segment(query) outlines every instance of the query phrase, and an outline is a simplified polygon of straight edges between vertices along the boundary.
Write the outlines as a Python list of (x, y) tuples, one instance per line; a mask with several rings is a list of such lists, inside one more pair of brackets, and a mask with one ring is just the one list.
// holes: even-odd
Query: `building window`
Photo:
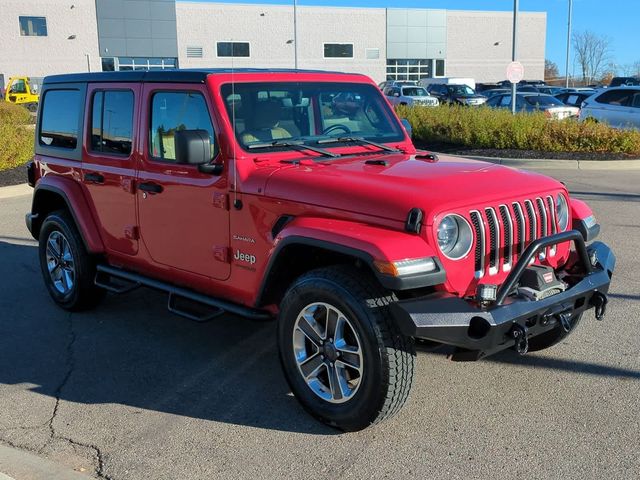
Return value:
[(374, 60), (375, 59), (379, 59), (380, 57), (380, 49), (378, 48), (367, 48), (365, 54), (366, 52), (366, 59)]
[(80, 101), (80, 94), (78, 90), (50, 90), (46, 92), (41, 108), (41, 122), (39, 140), (41, 145), (45, 146), (65, 148), (72, 150), (76, 148), (77, 144), (81, 108)]
[(417, 81), (423, 78), (431, 77), (431, 70), (432, 60), (426, 59), (387, 59), (387, 80), (406, 80)]
[(176, 58), (151, 58), (129, 57), (109, 57), (101, 59), (102, 63), (102, 71), (120, 71), (143, 70), (158, 70), (173, 69), (177, 68), (178, 63)]
[(247, 42), (217, 42), (217, 57), (250, 57), (250, 44)]
[(45, 17), (19, 16), (19, 21), (21, 36), (47, 36), (47, 26)]
[(435, 77), (444, 77), (445, 75), (445, 60), (443, 59), (438, 59), (436, 60), (435, 61)]
[(91, 150), (108, 154), (127, 155), (131, 154), (134, 96), (131, 90), (113, 90), (111, 91), (99, 91), (94, 94), (92, 109), (91, 144)]
[(324, 43), (324, 58), (353, 58), (353, 44), (346, 44), (328, 43)]
[(202, 47), (192, 46), (187, 46), (186, 52), (187, 56), (187, 58), (202, 58), (203, 56), (203, 49)]

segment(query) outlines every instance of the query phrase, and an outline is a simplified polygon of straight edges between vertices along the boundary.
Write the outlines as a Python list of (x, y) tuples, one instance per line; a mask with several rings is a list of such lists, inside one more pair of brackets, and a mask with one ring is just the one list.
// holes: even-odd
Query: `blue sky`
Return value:
[[(623, 65), (640, 61), (640, 0), (574, 0), (573, 30), (591, 30), (598, 34), (610, 37), (612, 46), (613, 60), (621, 74)], [(399, 7), (489, 10), (513, 10), (513, 0), (341, 0), (298, 0), (298, 5), (321, 5), (379, 7)], [(564, 74), (568, 5), (568, 0), (520, 0), (520, 9), (526, 11), (547, 11), (547, 34), (546, 57), (557, 63), (560, 69), (560, 74)], [(291, 4), (291, 1), (277, 0), (221, 0), (227, 3), (252, 3)]]

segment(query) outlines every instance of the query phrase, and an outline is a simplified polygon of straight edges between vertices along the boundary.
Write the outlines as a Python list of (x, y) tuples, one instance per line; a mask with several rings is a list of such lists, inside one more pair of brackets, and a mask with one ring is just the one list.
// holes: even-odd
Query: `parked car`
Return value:
[(580, 113), (580, 119), (584, 120), (588, 119), (606, 123), (615, 128), (629, 128), (640, 129), (640, 87), (625, 87), (609, 88), (600, 93), (592, 96), (583, 102)]
[(626, 86), (640, 86), (640, 77), (615, 77), (610, 81), (609, 87)]
[(428, 78), (424, 78), (420, 80), (420, 84), (426, 88), (428, 88), (432, 85), (465, 85), (475, 90), (476, 83), (474, 78), (466, 77), (432, 77)]
[(384, 91), (385, 88), (391, 86), (402, 86), (404, 85), (409, 86), (413, 86), (418, 85), (418, 81), (406, 80), (390, 80), (392, 81), (387, 81), (381, 82), (378, 86), (380, 90)]
[(482, 92), (482, 95), (487, 97), (489, 99), (496, 95), (503, 94), (507, 94), (511, 92), (511, 89), (500, 88), (496, 89), (486, 90)]
[(418, 86), (390, 86), (385, 88), (384, 93), (391, 104), (395, 106), (399, 105), (418, 106), (427, 106), (434, 107), (439, 105), (439, 99), (430, 95), (425, 88)]
[(541, 93), (553, 95), (555, 96), (565, 91), (565, 87), (547, 86), (540, 86), (542, 87), (537, 87), (538, 91)]
[[(547, 86), (545, 82), (541, 80), (523, 80), (518, 83), (519, 86), (525, 86), (542, 87)], [(512, 83), (508, 80), (504, 80), (497, 83), (504, 88), (511, 88)]]
[(431, 84), (426, 88), (430, 95), (437, 97), (441, 104), (452, 104), (472, 106), (478, 106), (484, 104), (487, 100), (486, 96), (477, 94), (472, 88), (466, 85), (457, 85)]
[(555, 95), (556, 98), (566, 105), (577, 107), (581, 107), (582, 103), (588, 98), (592, 96), (596, 92), (566, 92)]
[[(578, 108), (564, 105), (561, 101), (550, 95), (535, 93), (518, 93), (516, 97), (516, 110), (529, 112), (542, 111), (551, 118), (556, 119), (563, 119), (573, 117), (577, 117), (579, 112)], [(495, 108), (512, 108), (512, 97), (510, 93), (508, 94), (497, 95), (487, 100), (487, 106)]]
[(477, 93), (482, 93), (483, 95), (485, 91), (488, 91), (502, 88), (500, 84), (494, 83), (489, 83), (483, 82), (485, 83), (476, 83), (476, 87), (475, 89)]
[[(227, 311), (258, 320), (275, 319), (280, 361), (291, 391), (309, 413), (327, 424), (347, 431), (364, 429), (400, 411), (411, 389), (415, 362), (414, 337), (457, 347), (452, 359), (475, 360), (511, 347), (521, 354), (550, 347), (567, 337), (587, 310), (595, 309), (596, 318), (603, 318), (616, 257), (603, 242), (592, 243), (600, 228), (586, 203), (571, 198), (565, 185), (552, 178), (498, 165), (415, 150), (402, 124), (376, 85), (364, 75), (304, 71), (214, 70), (134, 71), (58, 75), (45, 78), (35, 132), (35, 156), (26, 173), (34, 191), (26, 226), (39, 244), (37, 253), (46, 290), (57, 305), (69, 311), (95, 308), (108, 292), (121, 295), (143, 286), (168, 293), (168, 310), (191, 320), (204, 323)], [(427, 402), (440, 402), (439, 392), (428, 392)], [(237, 358), (251, 366), (257, 357)], [(134, 310), (127, 321), (137, 322)], [(251, 323), (242, 324), (250, 335)]]

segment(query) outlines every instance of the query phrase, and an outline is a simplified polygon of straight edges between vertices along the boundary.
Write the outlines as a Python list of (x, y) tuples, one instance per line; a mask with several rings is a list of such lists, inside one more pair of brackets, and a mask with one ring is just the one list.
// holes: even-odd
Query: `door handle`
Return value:
[(163, 191), (163, 187), (160, 185), (156, 183), (152, 182), (144, 182), (146, 183), (141, 183), (138, 185), (138, 189), (142, 191), (150, 193), (155, 194), (161, 193)]
[(105, 179), (103, 175), (98, 173), (93, 172), (95, 173), (85, 173), (84, 178), (85, 182), (93, 183), (98, 184), (103, 184)]

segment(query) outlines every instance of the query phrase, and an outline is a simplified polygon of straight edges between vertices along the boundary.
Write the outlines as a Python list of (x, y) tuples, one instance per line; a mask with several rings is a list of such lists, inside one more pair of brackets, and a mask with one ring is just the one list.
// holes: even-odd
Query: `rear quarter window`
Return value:
[(75, 150), (78, 144), (79, 130), (79, 120), (83, 109), (81, 103), (81, 96), (79, 91), (70, 89), (60, 90), (52, 90), (47, 91), (44, 96), (41, 109), (41, 119), (39, 135), (39, 141), (40, 145), (48, 147), (55, 147), (72, 150)]

